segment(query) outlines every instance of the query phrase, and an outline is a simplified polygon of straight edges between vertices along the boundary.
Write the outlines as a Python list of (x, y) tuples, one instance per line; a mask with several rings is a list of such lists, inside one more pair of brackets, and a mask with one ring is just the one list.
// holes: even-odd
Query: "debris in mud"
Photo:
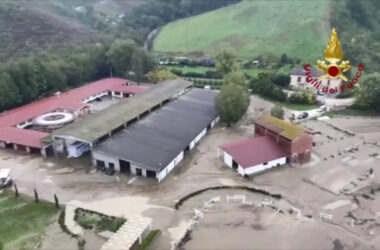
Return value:
[(251, 225), (251, 228), (255, 230), (266, 230), (266, 228), (265, 228), (260, 224), (255, 224)]
[(335, 239), (333, 242), (333, 250), (344, 250), (344, 246), (340, 240), (339, 239)]

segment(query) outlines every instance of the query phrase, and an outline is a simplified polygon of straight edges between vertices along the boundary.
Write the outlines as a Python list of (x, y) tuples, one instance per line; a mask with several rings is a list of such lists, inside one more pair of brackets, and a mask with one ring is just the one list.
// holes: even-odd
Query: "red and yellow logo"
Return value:
[[(310, 64), (305, 65), (304, 68), (307, 76), (306, 81), (311, 84), (318, 89), (321, 87), (320, 79), (321, 80), (327, 77), (331, 79), (335, 79), (339, 78), (343, 80), (343, 81), (347, 81), (348, 79), (343, 73), (347, 71), (351, 68), (349, 60), (342, 61), (343, 57), (343, 53), (341, 48), (339, 39), (335, 28), (333, 28), (331, 34), (328, 44), (324, 52), (324, 60), (318, 60), (316, 68), (324, 74), (317, 79), (312, 79), (311, 73)], [(359, 64), (357, 72), (354, 79), (348, 84), (342, 84), (338, 87), (332, 88), (326, 86), (322, 88), (322, 92), (337, 93), (339, 92), (338, 88), (343, 91), (347, 88), (351, 88), (358, 82), (364, 68), (363, 64)]]
[(341, 49), (340, 42), (337, 35), (335, 28), (333, 28), (327, 47), (324, 52), (324, 59), (330, 63), (326, 65), (325, 61), (318, 60), (317, 62), (318, 64), (317, 69), (325, 73), (325, 74), (318, 78), (321, 80), (327, 77), (334, 79), (336, 78), (340, 78), (345, 81), (349, 80), (341, 73), (345, 72), (351, 68), (348, 60), (344, 61), (340, 64), (339, 63), (343, 58), (343, 53)]

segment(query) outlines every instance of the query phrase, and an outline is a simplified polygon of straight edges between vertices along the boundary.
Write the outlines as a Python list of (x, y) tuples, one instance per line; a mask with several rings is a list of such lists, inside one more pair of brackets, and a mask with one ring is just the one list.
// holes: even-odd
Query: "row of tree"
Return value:
[(113, 75), (123, 77), (128, 77), (140, 83), (146, 73), (155, 68), (155, 60), (141, 49), (132, 40), (117, 40), (110, 46), (99, 44), (89, 45), (74, 48), (71, 52), (65, 55), (58, 54), (56, 55), (46, 54), (32, 55), (28, 57), (20, 58), (7, 63), (0, 64), (0, 111), (15, 107), (41, 98), (57, 91), (63, 91), (77, 86), (84, 83)]
[(239, 68), (237, 61), (237, 56), (236, 52), (232, 49), (225, 49), (219, 53), (216, 57), (216, 68), (218, 72), (224, 76), (223, 80), (224, 82), (220, 92), (216, 100), (216, 104), (220, 114), (221, 121), (225, 122), (229, 126), (234, 123), (238, 122), (244, 115), (247, 111), (250, 103), (250, 94), (248, 90), (247, 81), (243, 72)]

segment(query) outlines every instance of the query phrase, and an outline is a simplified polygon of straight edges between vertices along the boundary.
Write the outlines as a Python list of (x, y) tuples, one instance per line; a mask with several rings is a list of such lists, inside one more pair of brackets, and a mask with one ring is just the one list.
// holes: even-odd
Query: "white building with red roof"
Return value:
[(258, 136), (231, 143), (226, 144), (220, 147), (224, 150), (224, 160), (225, 164), (232, 168), (236, 170), (243, 176), (249, 175), (261, 172), (265, 170), (285, 164), (288, 153), (282, 147), (266, 136)]
[(219, 147), (224, 151), (223, 159), (226, 165), (238, 171), (241, 175), (246, 176), (264, 171), (288, 163), (303, 163), (309, 161), (311, 157), (312, 141), (312, 136), (304, 129), (296, 125), (268, 115), (264, 115), (254, 121), (254, 137), (230, 143), (225, 144)]
[[(143, 92), (146, 88), (140, 86), (130, 85), (128, 80), (120, 78), (106, 78), (63, 93), (57, 93), (54, 95), (11, 110), (0, 113), (0, 147), (11, 147), (15, 149), (24, 149), (28, 152), (39, 150), (45, 157), (46, 149), (52, 145), (43, 140), (49, 137), (51, 130), (57, 128), (57, 126), (64, 126), (68, 121), (72, 122), (76, 119), (86, 115), (90, 112), (91, 102), (100, 99), (105, 96), (116, 97), (114, 98), (128, 97), (135, 94)], [(67, 116), (73, 117), (74, 119), (67, 119)], [(36, 120), (40, 121), (40, 124), (36, 124)], [(41, 121), (45, 122), (46, 128), (42, 122)], [(66, 116), (61, 114), (67, 114)]]

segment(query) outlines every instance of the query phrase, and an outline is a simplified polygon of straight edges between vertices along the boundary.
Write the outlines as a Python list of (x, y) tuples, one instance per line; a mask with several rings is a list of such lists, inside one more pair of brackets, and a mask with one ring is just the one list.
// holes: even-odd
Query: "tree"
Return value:
[(260, 73), (257, 78), (252, 79), (249, 84), (249, 86), (253, 93), (262, 96), (278, 101), (282, 102), (286, 100), (287, 96), (286, 95), (282, 90), (282, 89), (274, 84), (271, 79), (272, 75), (267, 73)]
[(271, 76), (271, 79), (273, 83), (281, 87), (288, 87), (290, 83), (290, 77), (289, 75), (281, 74), (275, 74)]
[(139, 84), (142, 80), (144, 74), (143, 70), (144, 64), (143, 66), (144, 60), (144, 51), (141, 49), (136, 49), (132, 55), (131, 60), (131, 70), (132, 70), (134, 74), (133, 77), (135, 81)]
[(54, 198), (56, 207), (57, 208), (61, 207), (59, 206), (59, 202), (58, 198), (56, 194), (54, 194)]
[(39, 201), (39, 199), (38, 194), (36, 189), (34, 189), (35, 202), (38, 203)]
[(216, 99), (216, 104), (218, 109), (220, 113), (221, 120), (229, 126), (233, 123), (235, 123), (239, 121), (247, 111), (250, 101), (250, 97), (246, 89), (238, 85), (230, 83), (223, 85), (223, 86), (219, 94)]
[(283, 65), (287, 63), (288, 61), (288, 57), (286, 53), (285, 53), (281, 55), (280, 60), (280, 64)]
[(14, 83), (12, 79), (8, 73), (2, 73), (0, 76), (0, 110), (4, 110), (5, 109), (13, 106), (20, 101), (20, 93), (18, 88)]
[(15, 183), (14, 185), (15, 193), (15, 197), (19, 197), (19, 192), (17, 187)]
[(240, 71), (234, 71), (236, 72), (231, 72), (224, 77), (224, 79), (223, 79), (225, 84), (232, 83), (236, 84), (240, 86), (245, 87), (247, 86), (246, 81), (246, 79), (244, 73)]
[(235, 71), (238, 69), (237, 60), (237, 55), (235, 50), (230, 48), (227, 48), (222, 51), (216, 55), (216, 70), (224, 76), (231, 72)]
[(109, 51), (107, 51), (106, 55), (113, 68), (116, 75), (124, 77), (126, 76), (127, 72), (131, 65), (131, 61), (132, 55), (136, 49), (137, 47), (134, 41), (130, 40), (120, 40), (120, 39), (113, 42)]
[(359, 86), (359, 88), (354, 88), (357, 90), (355, 96), (356, 94), (356, 100), (355, 107), (362, 109), (367, 109), (371, 108), (376, 111), (380, 113), (380, 79), (379, 81), (380, 74), (378, 73), (373, 73), (363, 78)]
[(152, 83), (159, 83), (166, 80), (177, 79), (178, 77), (178, 76), (169, 71), (165, 69), (161, 69), (157, 70), (154, 70), (148, 73), (148, 80)]
[(278, 118), (283, 119), (284, 117), (284, 111), (281, 105), (274, 105), (276, 106), (272, 108), (271, 111), (271, 115)]

